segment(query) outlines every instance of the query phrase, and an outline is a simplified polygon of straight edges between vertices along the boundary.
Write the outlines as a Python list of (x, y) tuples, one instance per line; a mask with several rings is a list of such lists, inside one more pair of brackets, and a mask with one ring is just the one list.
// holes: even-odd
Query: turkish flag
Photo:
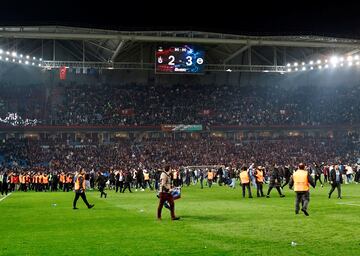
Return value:
[(67, 67), (64, 66), (60, 67), (60, 80), (66, 80), (66, 68)]

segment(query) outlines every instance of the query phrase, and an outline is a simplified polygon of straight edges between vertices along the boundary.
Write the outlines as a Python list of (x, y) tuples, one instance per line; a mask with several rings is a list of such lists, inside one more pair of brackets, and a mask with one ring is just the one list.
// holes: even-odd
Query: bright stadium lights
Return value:
[(25, 64), (28, 65), (30, 63), (27, 61), (25, 61)]
[(5, 53), (8, 55), (10, 55), (10, 52), (8, 51)]
[(1, 50), (0, 48), (0, 54), (4, 53), (3, 52), (2, 48)]
[(327, 64), (326, 63), (325, 68), (328, 68), (330, 66)]
[(360, 65), (360, 62), (358, 60), (356, 63), (357, 66)]
[(329, 62), (327, 61), (329, 60), (325, 59), (325, 63)]
[(312, 60), (308, 63), (311, 65), (315, 64), (314, 63)]
[(2, 56), (0, 56), (0, 61), (2, 58)]
[(287, 71), (290, 72), (291, 72), (291, 68), (288, 68)]
[(14, 51), (11, 53), (12, 57), (16, 57), (17, 55), (18, 54)]
[(320, 69), (322, 69), (322, 66), (320, 65), (317, 67)]
[(41, 61), (42, 61), (42, 58), (38, 59)]
[(23, 58), (23, 54), (20, 54), (20, 58)]
[(39, 62), (38, 66), (41, 67), (41, 64)]
[(287, 63), (287, 67), (290, 67), (292, 65), (289, 63)]
[(302, 67), (302, 71), (306, 71), (306, 67)]
[(333, 64), (333, 66), (331, 67), (336, 68), (337, 66), (337, 64)]
[(32, 63), (33, 67), (35, 64), (33, 61)]
[(295, 61), (294, 66), (297, 67), (298, 65), (297, 61), (296, 63)]
[(8, 61), (9, 61), (9, 58), (7, 56), (5, 60)]
[(20, 59), (19, 61), (20, 65), (22, 62)]
[(352, 61), (352, 56), (348, 56), (347, 59), (347, 61), (350, 61), (348, 62)]
[(340, 63), (340, 66), (343, 67), (343, 63)]
[(27, 54), (26, 59), (29, 59), (31, 57), (28, 55)]
[(36, 57), (33, 57), (33, 60), (36, 60)]
[(340, 61), (343, 62), (344, 61), (344, 57), (340, 57)]
[(305, 64), (305, 62), (302, 62), (302, 66), (306, 65)]
[(13, 59), (11, 60), (14, 62), (17, 60)]
[(336, 65), (338, 62), (339, 61), (337, 56), (332, 56), (330, 59), (330, 61), (331, 63)]
[(41, 67), (43, 65), (38, 65), (42, 59), (38, 59), (35, 57), (31, 57), (28, 55), (16, 52), (17, 51), (6, 51), (2, 49), (0, 49), (0, 56), (1, 54), (5, 54), (7, 55), (1, 58), (0, 59), (0, 60), (5, 61), (12, 62), (17, 64), (28, 65), (32, 62), (28, 61), (32, 58), (33, 62), (32, 66), (37, 66)]
[(355, 55), (354, 59), (357, 60), (359, 60), (359, 55)]
[(349, 68), (350, 67), (354, 64), (350, 61), (348, 63)]
[(317, 60), (317, 64), (321, 64), (321, 60)]
[[(230, 72), (231, 72), (233, 71), (229, 68), (225, 71)], [(111, 67), (107, 68), (110, 69), (114, 69)]]
[(298, 71), (298, 68), (295, 68), (295, 71)]
[(310, 70), (313, 70), (313, 66), (312, 67), (311, 65)]

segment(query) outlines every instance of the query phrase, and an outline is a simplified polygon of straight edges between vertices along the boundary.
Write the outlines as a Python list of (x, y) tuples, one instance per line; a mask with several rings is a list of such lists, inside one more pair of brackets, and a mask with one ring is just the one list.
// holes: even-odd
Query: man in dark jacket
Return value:
[(343, 183), (342, 174), (340, 170), (338, 165), (337, 165), (330, 171), (330, 175), (329, 177), (330, 183), (332, 187), (329, 193), (328, 197), (330, 200), (331, 196), (331, 195), (335, 189), (336, 188), (337, 188), (338, 194), (338, 199), (341, 199), (341, 184)]
[(270, 175), (270, 182), (268, 190), (266, 197), (269, 198), (271, 190), (275, 187), (277, 190), (280, 196), (281, 197), (285, 197), (285, 195), (283, 195), (280, 188), (281, 184), (281, 179), (279, 170), (277, 165), (274, 165), (273, 169)]
[(98, 172), (98, 176), (96, 181), (98, 185), (98, 188), (101, 193), (100, 197), (102, 198), (103, 194), (106, 199), (107, 197), (107, 193), (104, 192), (106, 186), (106, 182), (107, 180), (105, 176), (100, 172)]

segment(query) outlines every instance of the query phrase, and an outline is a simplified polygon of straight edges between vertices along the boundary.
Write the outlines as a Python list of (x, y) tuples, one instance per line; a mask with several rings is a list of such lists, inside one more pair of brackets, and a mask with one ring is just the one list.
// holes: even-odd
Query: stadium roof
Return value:
[(230, 69), (234, 71), (261, 72), (283, 72), (287, 62), (320, 58), (334, 53), (343, 55), (358, 53), (360, 46), (360, 41), (355, 39), (312, 36), (308, 35), (298, 36), (250, 36), (192, 31), (122, 31), (60, 26), (19, 26), (15, 27), (0, 27), (0, 47), (5, 50), (23, 52), (21, 53), (36, 55), (43, 58), (45, 68), (57, 68), (64, 65), (71, 67), (89, 67), (103, 69), (140, 69), (149, 70), (154, 69), (154, 53), (157, 45), (166, 44), (197, 44), (203, 46), (206, 52), (206, 71), (225, 71)]

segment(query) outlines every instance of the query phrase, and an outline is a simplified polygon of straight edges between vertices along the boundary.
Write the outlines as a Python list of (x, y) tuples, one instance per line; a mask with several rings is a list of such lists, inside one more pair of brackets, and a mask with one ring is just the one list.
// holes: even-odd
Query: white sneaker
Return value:
[(144, 191), (144, 189), (141, 189), (141, 191)]
[(138, 191), (136, 188), (135, 191)]

